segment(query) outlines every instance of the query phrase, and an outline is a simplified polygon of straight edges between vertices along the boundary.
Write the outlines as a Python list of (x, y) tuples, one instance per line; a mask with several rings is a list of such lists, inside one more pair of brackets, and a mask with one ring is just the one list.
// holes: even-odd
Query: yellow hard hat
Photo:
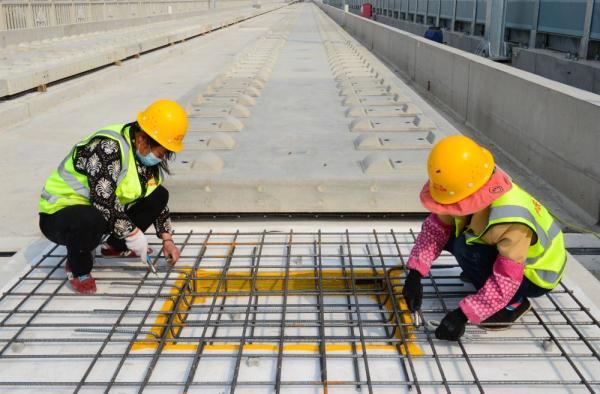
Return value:
[(443, 139), (434, 146), (428, 157), (429, 188), (432, 198), (440, 204), (452, 204), (464, 199), (478, 191), (490, 178), (495, 166), (492, 154), (469, 138), (464, 136), (451, 136)]
[(183, 107), (174, 101), (166, 99), (161, 99), (152, 103), (143, 111), (137, 114), (137, 121), (142, 130), (150, 137), (156, 141), (162, 146), (172, 152), (180, 152), (183, 148), (183, 142), (188, 126), (188, 118), (186, 112)]

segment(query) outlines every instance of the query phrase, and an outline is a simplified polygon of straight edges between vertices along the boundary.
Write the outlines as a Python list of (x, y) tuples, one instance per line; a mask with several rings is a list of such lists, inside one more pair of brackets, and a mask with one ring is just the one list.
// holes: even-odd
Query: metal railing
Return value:
[(190, 12), (212, 8), (216, 5), (221, 8), (245, 5), (250, 5), (250, 0), (166, 0), (162, 1), (152, 0), (131, 1), (117, 0), (82, 0), (76, 1), (54, 0), (0, 0), (0, 30), (10, 30), (39, 28), (102, 21)]

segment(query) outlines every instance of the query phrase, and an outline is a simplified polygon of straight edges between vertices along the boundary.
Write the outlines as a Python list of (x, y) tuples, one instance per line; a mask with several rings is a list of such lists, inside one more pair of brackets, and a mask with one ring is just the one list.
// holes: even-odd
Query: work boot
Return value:
[(97, 289), (95, 281), (91, 274), (83, 275), (76, 277), (72, 272), (68, 260), (64, 267), (67, 277), (72, 288), (76, 293), (85, 294), (92, 294), (96, 293)]
[(528, 299), (524, 298), (520, 304), (516, 306), (510, 305), (502, 309), (481, 323), (480, 327), (486, 330), (496, 331), (499, 330), (505, 330), (511, 327), (513, 323), (519, 319), (527, 312), (531, 309), (531, 305)]
[[(102, 257), (107, 259), (114, 258), (138, 258), (139, 256), (134, 252), (128, 249), (123, 250), (119, 250), (119, 249), (107, 243), (101, 244), (100, 252)], [(148, 255), (154, 254), (152, 248), (148, 248)]]

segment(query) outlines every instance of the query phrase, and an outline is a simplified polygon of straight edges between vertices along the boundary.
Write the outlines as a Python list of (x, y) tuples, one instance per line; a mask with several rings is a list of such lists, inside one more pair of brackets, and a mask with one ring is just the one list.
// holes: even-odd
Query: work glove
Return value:
[(405, 281), (402, 293), (404, 297), (407, 304), (408, 309), (413, 312), (420, 310), (422, 302), (423, 294), (423, 288), (421, 282), (422, 275), (418, 271), (414, 270), (410, 270)]
[(143, 231), (137, 228), (125, 238), (125, 242), (128, 249), (132, 251), (138, 256), (140, 257), (141, 261), (145, 264), (147, 263), (148, 247), (148, 241)]
[(437, 339), (456, 341), (463, 335), (465, 331), (465, 327), (468, 320), (467, 318), (461, 309), (458, 308), (448, 313), (440, 323), (435, 332), (435, 335)]

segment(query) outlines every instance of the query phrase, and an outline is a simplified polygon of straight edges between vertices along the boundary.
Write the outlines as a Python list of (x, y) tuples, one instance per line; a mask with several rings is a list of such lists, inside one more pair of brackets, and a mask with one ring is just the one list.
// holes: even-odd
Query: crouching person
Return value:
[(461, 279), (472, 283), (477, 291), (461, 300), (457, 309), (450, 312), (444, 317), (435, 333), (438, 339), (457, 340), (463, 335), (467, 321), (489, 329), (506, 329), (530, 309), (530, 298), (542, 296), (554, 288), (560, 282), (565, 268), (566, 256), (562, 232), (547, 209), (517, 185), (496, 165), (490, 152), (465, 136), (450, 136), (435, 145), (428, 158), (428, 180), (420, 195), (421, 202), (431, 213), (423, 224), (407, 263), (409, 269), (403, 291), (409, 309), (413, 312), (420, 309), (422, 301), (422, 277), (427, 276), (433, 263), (444, 249), (453, 254), (462, 269)]
[(50, 240), (67, 248), (65, 268), (70, 284), (75, 292), (88, 294), (96, 292), (96, 283), (91, 274), (95, 250), (105, 235), (110, 235), (100, 249), (102, 257), (138, 257), (145, 263), (149, 251), (148, 241), (144, 233), (153, 223), (158, 237), (162, 239), (164, 255), (174, 264), (178, 260), (180, 252), (173, 241), (168, 205), (168, 191), (161, 185), (164, 173), (168, 173), (168, 161), (174, 153), (182, 150), (188, 122), (185, 110), (176, 102), (168, 100), (158, 100), (137, 116), (137, 122), (111, 125), (93, 133), (73, 147), (67, 156), (46, 181), (39, 203), (40, 230)]

